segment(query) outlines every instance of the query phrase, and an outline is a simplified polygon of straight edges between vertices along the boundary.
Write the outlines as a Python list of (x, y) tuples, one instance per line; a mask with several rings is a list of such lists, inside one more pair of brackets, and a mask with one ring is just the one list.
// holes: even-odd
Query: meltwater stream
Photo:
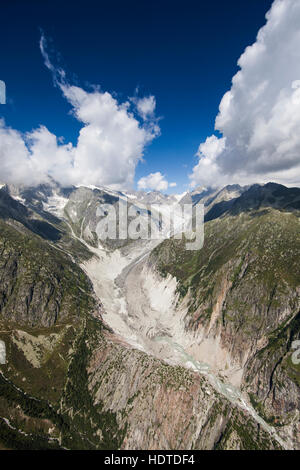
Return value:
[(211, 367), (207, 364), (196, 360), (185, 351), (183, 347), (175, 342), (173, 342), (171, 338), (167, 336), (157, 336), (152, 340), (162, 343), (167, 343), (181, 356), (182, 362), (186, 367), (194, 370), (194, 371), (206, 376), (215, 390), (227, 398), (231, 402), (248, 412), (281, 446), (286, 449), (288, 445), (279, 437), (274, 428), (267, 424), (249, 403), (246, 402), (240, 390), (232, 385), (223, 382), (212, 372)]
[[(91, 250), (97, 255), (82, 266), (93, 283), (96, 294), (105, 307), (104, 319), (115, 332), (135, 348), (140, 349), (149, 354), (157, 355), (158, 350), (150, 346), (152, 342), (168, 345), (172, 357), (174, 351), (173, 360), (178, 364), (206, 376), (214, 389), (225, 397), (232, 403), (249, 413), (254, 419), (267, 432), (285, 449), (290, 448), (289, 443), (282, 440), (273, 427), (267, 424), (263, 419), (246, 400), (239, 389), (231, 384), (224, 383), (214, 372), (210, 365), (199, 361), (187, 353), (183, 346), (174, 341), (171, 336), (156, 334), (149, 338), (146, 331), (140, 330), (136, 317), (131, 315), (135, 305), (130, 305), (125, 284), (130, 275), (145, 259), (151, 250), (146, 246), (125, 257), (117, 250), (109, 254), (104, 250)], [(147, 303), (147, 296), (143, 285), (139, 285), (139, 278), (135, 276), (129, 290), (134, 292), (132, 302), (140, 304), (139, 313), (147, 314), (144, 308)], [(143, 320), (152, 317), (153, 312), (150, 307), (148, 314)]]

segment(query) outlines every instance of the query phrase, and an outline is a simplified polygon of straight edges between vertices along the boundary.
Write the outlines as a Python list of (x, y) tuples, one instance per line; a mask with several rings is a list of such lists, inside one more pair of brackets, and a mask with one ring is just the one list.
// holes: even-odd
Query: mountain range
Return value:
[[(0, 366), (0, 448), (19, 449), (300, 449), (300, 365), (292, 360), (295, 342), (300, 339), (300, 188), (290, 188), (274, 183), (246, 186), (232, 185), (221, 188), (199, 188), (178, 196), (165, 195), (157, 191), (113, 191), (104, 187), (63, 187), (53, 182), (35, 187), (2, 185), (0, 191), (0, 339), (6, 346), (6, 363)], [(143, 213), (143, 205), (154, 205), (153, 220), (160, 223), (154, 206), (181, 207), (185, 204), (205, 205), (204, 248), (194, 251), (185, 250), (185, 238), (180, 240), (170, 236), (163, 240), (97, 240), (98, 204), (111, 204), (117, 208), (118, 201), (127, 199), (128, 205)]]

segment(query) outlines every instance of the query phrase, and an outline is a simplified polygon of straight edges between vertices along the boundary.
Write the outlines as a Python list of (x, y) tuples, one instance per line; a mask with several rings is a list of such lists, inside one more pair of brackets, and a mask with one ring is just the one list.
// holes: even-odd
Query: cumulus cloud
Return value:
[[(138, 189), (141, 190), (146, 190), (146, 189), (150, 190), (165, 191), (168, 189), (169, 185), (168, 181), (165, 178), (160, 172), (155, 172), (157, 173), (152, 173), (146, 176), (141, 178), (138, 182)], [(170, 184), (174, 185), (174, 182)]]
[(256, 42), (245, 50), (238, 62), (240, 69), (233, 78), (231, 88), (222, 98), (214, 128), (221, 133), (221, 138), (213, 135), (200, 145), (198, 153), (199, 161), (190, 176), (192, 184), (206, 184), (217, 185), (232, 182), (250, 183), (255, 182), (276, 181), (288, 184), (300, 184), (300, 18), (300, 0), (275, 0), (266, 16), (267, 22), (258, 32)]
[(35, 184), (48, 181), (51, 177), (63, 185), (70, 184), (105, 185), (118, 189), (131, 187), (134, 179), (136, 166), (143, 156), (145, 147), (158, 135), (160, 131), (155, 114), (155, 98), (152, 96), (144, 98), (137, 98), (135, 103), (128, 101), (121, 103), (108, 92), (103, 92), (98, 89), (87, 91), (80, 87), (69, 84), (64, 71), (54, 66), (50, 60), (46, 47), (46, 40), (42, 34), (40, 48), (46, 67), (51, 71), (55, 85), (59, 87), (63, 95), (71, 105), (73, 115), (82, 125), (75, 146), (71, 143), (63, 144), (63, 139), (55, 137), (44, 125), (24, 135), (17, 131), (6, 126), (4, 120), (0, 121), (0, 148), (1, 180), (14, 183)]
[(153, 117), (154, 115), (155, 110), (156, 106), (156, 101), (154, 96), (150, 94), (150, 96), (137, 99), (133, 99), (136, 104), (137, 110), (140, 116), (145, 120), (146, 120)]

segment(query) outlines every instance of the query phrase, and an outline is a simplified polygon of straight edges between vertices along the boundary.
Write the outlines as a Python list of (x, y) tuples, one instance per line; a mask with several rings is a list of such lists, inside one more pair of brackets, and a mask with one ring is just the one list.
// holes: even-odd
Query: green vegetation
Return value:
[[(193, 252), (185, 251), (185, 240), (166, 240), (153, 251), (151, 261), (164, 276), (170, 274), (178, 279), (178, 292), (189, 300), (188, 327), (196, 330), (200, 327), (208, 328), (213, 310), (219, 314), (215, 319), (215, 329), (222, 335), (223, 345), (237, 357), (250, 349), (252, 356), (246, 365), (245, 380), (247, 390), (252, 393), (253, 403), (260, 414), (272, 424), (290, 423), (299, 402), (300, 368), (291, 362), (291, 342), (300, 338), (299, 298), (300, 280), (300, 223), (298, 211), (286, 212), (268, 208), (262, 210), (239, 212), (236, 216), (228, 215), (205, 223), (205, 239), (203, 249)], [(256, 340), (265, 345), (260, 347), (256, 353)], [(282, 397), (272, 400), (272, 394)]]
[[(205, 379), (197, 377), (184, 368), (167, 365), (138, 351), (126, 349), (120, 344), (112, 346), (105, 336), (103, 323), (92, 316), (97, 307), (90, 282), (75, 261), (89, 258), (90, 254), (84, 245), (70, 236), (67, 225), (58, 221), (44, 224), (42, 219), (34, 223), (26, 212), (16, 204), (19, 217), (12, 220), (11, 213), (5, 213), (0, 221), (0, 338), (4, 340), (7, 348), (7, 364), (0, 367), (0, 447), (18, 449), (117, 449), (121, 447), (132, 423), (135, 407), (146, 407), (158, 390), (162, 397), (174, 393), (188, 400), (204, 386)], [(198, 327), (201, 322), (208, 325), (217, 302), (222, 307), (218, 320), (229, 333), (229, 341), (240, 339), (243, 348), (248, 341), (265, 334), (268, 344), (258, 353), (260, 369), (265, 372), (265, 363), (270, 365), (269, 384), (283, 387), (285, 378), (299, 386), (299, 368), (291, 362), (290, 342), (299, 336), (298, 300), (295, 290), (299, 287), (300, 271), (298, 260), (300, 255), (299, 222), (295, 214), (282, 213), (272, 209), (222, 218), (206, 223), (205, 244), (202, 250), (190, 253), (184, 249), (185, 241), (167, 240), (155, 249), (151, 257), (165, 277), (170, 273), (179, 280), (178, 289), (181, 298), (189, 295), (190, 326)], [(214, 391), (208, 399), (214, 404), (207, 419), (207, 432), (219, 425), (216, 420), (221, 414), (228, 422), (216, 446), (221, 449), (231, 445), (236, 436), (242, 449), (262, 449), (270, 447), (270, 438), (257, 428), (250, 417), (235, 409)], [(79, 208), (77, 221), (69, 221), (78, 237), (85, 223), (84, 216), (89, 210), (94, 211), (98, 195), (91, 206), (87, 197), (79, 206), (73, 200), (66, 209)], [(112, 405), (118, 396), (111, 384), (116, 384), (121, 376), (135, 384), (126, 393), (126, 399), (120, 407)], [(253, 392), (252, 402), (262, 415), (274, 425), (279, 421), (266, 413), (261, 400)], [(176, 429), (174, 433), (180, 446), (183, 432), (187, 432), (191, 423), (186, 423), (186, 430)], [(278, 313), (279, 309), (290, 313), (283, 323)], [(154, 425), (161, 429), (163, 423), (158, 416)], [(156, 429), (149, 423), (149, 433)], [(91, 229), (91, 235), (96, 243), (95, 233)], [(198, 426), (193, 417), (192, 428)], [(259, 376), (259, 383), (263, 383), (264, 377)], [(253, 380), (250, 373), (247, 384)], [(276, 374), (279, 370), (281, 384)]]
[[(257, 427), (248, 419), (245, 417), (242, 421), (238, 414), (236, 410), (235, 410), (229, 420), (224, 431), (215, 447), (216, 450), (230, 450), (236, 448), (242, 450), (270, 450), (270, 439), (267, 432), (258, 433)], [(272, 442), (275, 450), (279, 450), (282, 448), (274, 439)]]
[[(84, 327), (75, 344), (75, 351), (70, 364), (68, 372), (68, 378), (63, 398), (64, 408), (72, 411), (70, 416), (70, 412), (64, 413), (65, 419), (69, 420), (73, 428), (81, 430), (80, 434), (81, 438), (73, 435), (67, 435), (63, 437), (63, 442), (67, 447), (72, 445), (72, 448), (102, 449), (111, 450), (120, 448), (126, 433), (126, 426), (122, 429), (119, 428), (117, 421), (116, 414), (108, 410), (104, 411), (104, 403), (95, 404), (88, 388), (89, 379), (87, 370), (90, 356), (97, 339), (101, 341), (100, 335), (103, 326), (98, 322), (92, 319), (87, 319)], [(101, 433), (101, 439), (99, 439), (99, 430)]]
[(24, 325), (35, 326), (50, 326), (66, 318), (74, 320), (80, 316), (82, 312), (91, 310), (94, 302), (91, 295), (91, 284), (80, 268), (70, 260), (69, 256), (52, 247), (38, 236), (31, 233), (24, 233), (19, 231), (0, 220), (0, 312), (3, 318), (9, 321), (14, 321)]
[[(206, 291), (210, 297), (213, 292), (215, 278), (224, 267), (228, 268), (233, 289), (241, 281), (243, 274), (257, 282), (261, 282), (268, 288), (272, 287), (278, 278), (287, 281), (292, 287), (299, 286), (300, 268), (298, 261), (300, 254), (300, 223), (298, 217), (293, 214), (280, 212), (271, 209), (262, 212), (254, 217), (250, 214), (244, 214), (234, 217), (226, 217), (207, 222), (205, 226), (205, 239), (203, 248), (198, 251), (185, 251), (185, 240), (166, 240), (153, 251), (152, 258), (164, 276), (169, 273), (178, 279), (185, 288), (192, 288), (194, 293)], [(246, 274), (242, 270), (244, 263), (248, 264)], [(212, 277), (214, 282), (209, 282)]]
[(12, 450), (57, 450), (61, 449), (57, 441), (50, 441), (45, 437), (40, 436), (35, 434), (25, 435), (12, 428), (0, 417), (0, 437), (1, 441), (0, 448), (1, 450), (1, 443), (4, 448)]

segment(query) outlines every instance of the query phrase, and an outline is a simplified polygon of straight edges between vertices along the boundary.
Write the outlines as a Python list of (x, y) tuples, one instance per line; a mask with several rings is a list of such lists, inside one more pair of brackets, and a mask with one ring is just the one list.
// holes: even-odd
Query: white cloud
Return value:
[(120, 104), (107, 92), (103, 93), (96, 91), (88, 93), (78, 87), (62, 85), (64, 95), (73, 107), (73, 113), (78, 120), (84, 123), (84, 127), (80, 131), (77, 144), (74, 150), (74, 161), (72, 171), (72, 179), (83, 184), (101, 184), (113, 186), (117, 188), (132, 186), (136, 165), (142, 157), (145, 146), (158, 134), (159, 130), (154, 122), (149, 121), (146, 127), (142, 126), (129, 109), (129, 103)]
[(267, 23), (258, 33), (256, 41), (252, 46), (247, 47), (238, 62), (240, 69), (232, 80), (232, 88), (223, 96), (214, 128), (222, 133), (222, 137), (211, 136), (199, 148), (199, 161), (190, 177), (193, 184), (216, 184), (232, 182), (262, 182), (270, 180), (290, 184), (300, 184), (300, 178), (300, 47), (300, 2), (296, 0), (275, 0), (267, 16)]
[(156, 106), (156, 102), (155, 97), (151, 95), (152, 96), (135, 99), (134, 98), (138, 112), (143, 119), (145, 120), (154, 116), (154, 114)]
[(200, 176), (200, 180), (211, 186), (222, 184), (221, 179), (216, 177), (218, 173), (218, 167), (216, 161), (217, 157), (222, 154), (225, 148), (226, 142), (226, 138), (222, 138), (218, 139), (215, 135), (211, 135), (213, 136), (208, 137), (205, 142), (200, 144), (196, 155), (200, 158), (198, 164), (194, 167), (192, 177), (191, 186), (194, 187), (198, 183), (198, 179)]
[(147, 190), (145, 189), (151, 190), (164, 191), (168, 189), (169, 184), (167, 180), (165, 178), (160, 172), (155, 172), (157, 173), (152, 173), (147, 176), (141, 178), (138, 182), (138, 186), (139, 190)]
[(171, 187), (176, 187), (177, 185), (177, 183), (176, 182), (172, 182), (168, 185)]
[[(70, 85), (66, 80), (64, 71), (53, 66), (46, 51), (46, 41), (42, 35), (40, 46), (46, 67), (52, 72), (55, 85), (60, 88), (64, 96), (71, 105), (73, 114), (83, 125), (80, 131), (76, 145), (62, 143), (64, 139), (54, 136), (44, 125), (25, 135), (6, 126), (4, 121), (0, 121), (0, 150), (1, 180), (9, 182), (32, 184), (48, 181), (50, 176), (62, 184), (76, 184), (105, 185), (118, 189), (131, 187), (134, 179), (136, 166), (143, 156), (144, 148), (161, 132), (154, 114), (155, 108), (155, 100), (153, 96), (137, 99), (136, 104), (129, 101), (120, 104), (109, 92), (102, 92), (98, 89), (89, 92), (79, 87)], [(142, 116), (142, 122), (137, 116)]]

